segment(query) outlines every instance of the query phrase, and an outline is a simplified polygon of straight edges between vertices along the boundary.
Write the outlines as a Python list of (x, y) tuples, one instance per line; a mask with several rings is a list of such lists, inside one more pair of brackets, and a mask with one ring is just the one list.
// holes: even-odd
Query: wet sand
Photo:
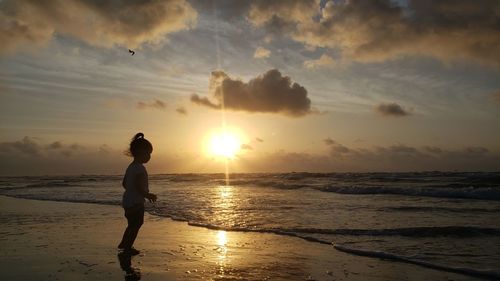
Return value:
[[(190, 226), (185, 223), (147, 214), (135, 245), (142, 253), (130, 260), (123, 256), (119, 259), (116, 247), (126, 225), (120, 206), (29, 200), (0, 196), (0, 267), (2, 280), (140, 280), (186, 280), (456, 280), (481, 280), (472, 277), (420, 267), (415, 265), (351, 255), (337, 251), (331, 246), (308, 242), (298, 238), (265, 233), (229, 232)], [(134, 270), (126, 274), (122, 269), (129, 261)]]

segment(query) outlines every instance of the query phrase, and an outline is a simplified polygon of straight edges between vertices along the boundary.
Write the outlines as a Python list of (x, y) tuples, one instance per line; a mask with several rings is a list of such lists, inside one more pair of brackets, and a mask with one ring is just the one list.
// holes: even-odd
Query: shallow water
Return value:
[[(160, 197), (157, 203), (148, 205), (149, 213), (187, 221), (193, 225), (231, 230), (271, 232), (305, 238), (312, 243), (332, 243), (353, 249), (382, 253), (452, 268), (463, 267), (479, 271), (492, 270), (500, 272), (500, 173), (448, 173), (431, 172), (423, 173), (310, 174), (306, 173), (272, 174), (233, 174), (227, 186), (223, 174), (203, 174), (157, 175), (150, 176), (150, 189)], [(65, 177), (0, 177), (0, 194), (25, 198), (77, 202), (85, 202), (120, 205), (122, 191), (121, 176), (69, 176)]]

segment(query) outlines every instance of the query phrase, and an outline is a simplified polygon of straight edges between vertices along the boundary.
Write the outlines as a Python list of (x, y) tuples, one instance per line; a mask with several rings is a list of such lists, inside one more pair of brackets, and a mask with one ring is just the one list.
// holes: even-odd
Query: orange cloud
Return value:
[(256, 50), (254, 54), (254, 58), (266, 58), (270, 56), (271, 52), (270, 50), (264, 48), (259, 46)]
[(335, 62), (335, 60), (331, 57), (325, 54), (322, 54), (319, 59), (313, 60), (308, 60), (304, 61), (304, 67), (308, 68), (309, 69), (332, 66)]

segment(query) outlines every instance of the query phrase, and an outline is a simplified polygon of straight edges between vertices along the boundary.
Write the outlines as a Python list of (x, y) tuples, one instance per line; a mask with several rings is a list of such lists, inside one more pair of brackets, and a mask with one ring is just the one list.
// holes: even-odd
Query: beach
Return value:
[(292, 0), (282, 1), (189, 0), (103, 1), (75, 0), (56, 1), (0, 0), (0, 142), (0, 281), (113, 280), (288, 280), (431, 281), (500, 280), (500, 63), (500, 0), (368, 0)]
[(351, 255), (336, 250), (331, 246), (307, 242), (300, 238), (264, 233), (213, 230), (201, 227), (190, 226), (186, 223), (147, 214), (135, 245), (142, 253), (132, 258), (131, 265), (135, 270), (127, 275), (121, 268), (116, 246), (120, 239), (126, 223), (120, 207), (95, 204), (30, 200), (0, 196), (0, 219), (1, 223), (0, 242), (1, 249), (0, 264), (3, 280), (124, 280), (138, 280), (140, 271), (141, 280), (481, 280), (470, 276), (429, 269), (416, 265)]

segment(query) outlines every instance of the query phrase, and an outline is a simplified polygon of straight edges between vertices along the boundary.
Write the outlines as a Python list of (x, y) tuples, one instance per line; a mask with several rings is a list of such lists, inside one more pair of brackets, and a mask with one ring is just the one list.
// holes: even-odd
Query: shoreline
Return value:
[[(144, 280), (355, 280), (485, 280), (479, 278), (421, 267), (414, 265), (352, 255), (335, 250), (333, 246), (307, 242), (300, 238), (260, 232), (239, 232), (210, 229), (146, 213), (145, 221), (134, 246), (142, 252), (130, 261), (133, 268), (137, 269)], [(116, 246), (126, 225), (121, 207), (98, 204), (26, 199), (0, 196), (0, 220), (2, 227), (0, 234), (0, 245), (3, 254), (0, 258), (0, 264), (5, 280), (123, 280), (125, 275), (121, 267)]]

